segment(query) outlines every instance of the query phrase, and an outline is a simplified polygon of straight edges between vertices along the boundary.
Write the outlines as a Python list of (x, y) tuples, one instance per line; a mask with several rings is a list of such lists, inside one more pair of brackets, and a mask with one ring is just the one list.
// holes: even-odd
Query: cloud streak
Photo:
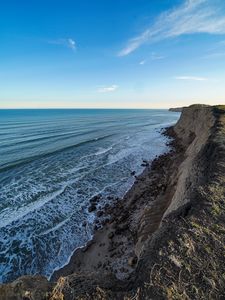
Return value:
[(153, 52), (151, 55), (151, 60), (160, 60), (165, 59), (165, 56), (159, 55)]
[(204, 77), (189, 76), (176, 76), (175, 79), (178, 80), (182, 80), (197, 81), (207, 81), (208, 79)]
[[(152, 52), (150, 57), (149, 59), (153, 61), (165, 59), (167, 57), (160, 55), (156, 54), (158, 53)], [(139, 65), (145, 65), (148, 61), (149, 60), (145, 59), (141, 61), (140, 60)]]
[(100, 93), (108, 93), (116, 91), (119, 87), (118, 85), (113, 85), (109, 86), (100, 86), (97, 91)]
[(72, 49), (74, 52), (76, 49), (76, 43), (72, 38), (69, 38), (65, 39), (61, 39), (51, 40), (47, 42), (50, 44), (58, 45), (62, 46)]
[(127, 44), (118, 54), (118, 56), (125, 56), (131, 53), (143, 45), (147, 43), (153, 43), (158, 42), (165, 39), (177, 37), (182, 35), (202, 33), (214, 34), (218, 35), (225, 34), (225, 14), (221, 13), (224, 6), (222, 6), (222, 2), (218, 0), (185, 0), (183, 4), (175, 9), (169, 10), (161, 14), (151, 26), (146, 30), (139, 35), (129, 40)]
[(203, 57), (205, 59), (220, 59), (225, 57), (225, 52), (218, 52), (214, 53), (208, 54)]

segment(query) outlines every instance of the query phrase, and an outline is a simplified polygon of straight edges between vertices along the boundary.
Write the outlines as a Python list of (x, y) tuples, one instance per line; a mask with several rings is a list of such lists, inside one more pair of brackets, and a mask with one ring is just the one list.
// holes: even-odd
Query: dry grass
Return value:
[(56, 285), (53, 290), (49, 300), (64, 300), (64, 292), (63, 292), (66, 287), (67, 289), (69, 285), (68, 284), (68, 279), (65, 277), (60, 277)]

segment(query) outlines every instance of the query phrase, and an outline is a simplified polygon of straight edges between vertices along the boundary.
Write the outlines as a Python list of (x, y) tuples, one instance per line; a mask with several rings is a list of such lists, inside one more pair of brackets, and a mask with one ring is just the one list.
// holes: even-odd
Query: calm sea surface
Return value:
[[(107, 196), (112, 194), (121, 197), (131, 187), (133, 180), (130, 174), (134, 169), (138, 174), (142, 172), (142, 159), (151, 159), (167, 150), (166, 144), (166, 138), (160, 135), (159, 130), (164, 127), (175, 123), (181, 114), (162, 110), (81, 110), (0, 110), (0, 281), (5, 282), (16, 278), (21, 275), (39, 273), (50, 276), (54, 270), (67, 263), (74, 249), (85, 244), (92, 236), (95, 213), (88, 213), (88, 206), (90, 198), (99, 193), (103, 194), (103, 201), (107, 201)], [(88, 224), (86, 228), (81, 225), (85, 220)]]

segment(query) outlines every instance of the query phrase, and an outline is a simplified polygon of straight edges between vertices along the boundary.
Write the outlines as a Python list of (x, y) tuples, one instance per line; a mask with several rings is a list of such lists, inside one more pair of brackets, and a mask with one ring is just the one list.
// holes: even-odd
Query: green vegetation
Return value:
[(225, 113), (225, 105), (216, 105), (218, 106), (214, 106), (214, 109), (216, 112)]

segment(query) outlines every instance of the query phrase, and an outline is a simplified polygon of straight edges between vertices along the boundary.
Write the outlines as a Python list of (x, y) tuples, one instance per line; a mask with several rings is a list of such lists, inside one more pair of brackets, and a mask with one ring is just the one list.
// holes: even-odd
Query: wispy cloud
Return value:
[(165, 39), (172, 38), (187, 34), (205, 33), (218, 35), (225, 34), (225, 15), (222, 11), (223, 6), (225, 2), (218, 0), (185, 0), (183, 4), (180, 6), (162, 13), (150, 27), (139, 35), (129, 40), (127, 44), (118, 54), (120, 56), (125, 56), (131, 53), (137, 49), (144, 44), (157, 42)]
[(97, 91), (97, 92), (102, 93), (106, 93), (113, 92), (119, 88), (119, 86), (117, 85), (113, 85), (109, 86), (100, 86)]
[(71, 38), (64, 39), (63, 37), (63, 39), (49, 40), (48, 43), (50, 44), (59, 45), (72, 49), (74, 52), (76, 49), (76, 42)]
[(152, 52), (150, 57), (147, 61), (147, 59), (143, 60), (138, 63), (141, 65), (145, 65), (148, 61), (148, 60), (152, 60), (152, 61), (165, 59), (165, 56), (157, 54), (158, 53)]
[(141, 65), (142, 65), (146, 64), (146, 60), (143, 60), (138, 63)]
[(209, 79), (204, 77), (189, 76), (175, 76), (177, 77), (173, 77), (177, 80), (182, 80), (197, 81), (206, 81)]
[(76, 50), (76, 43), (73, 39), (69, 38), (67, 41), (67, 46), (73, 50)]
[(213, 46), (210, 50), (209, 48), (206, 54), (201, 57), (204, 59), (217, 59), (224, 58), (225, 56), (225, 41), (223, 40), (221, 41), (220, 41), (214, 45)]
[(151, 55), (151, 60), (161, 60), (165, 58), (165, 56), (161, 55), (156, 54), (158, 53), (153, 52)]

